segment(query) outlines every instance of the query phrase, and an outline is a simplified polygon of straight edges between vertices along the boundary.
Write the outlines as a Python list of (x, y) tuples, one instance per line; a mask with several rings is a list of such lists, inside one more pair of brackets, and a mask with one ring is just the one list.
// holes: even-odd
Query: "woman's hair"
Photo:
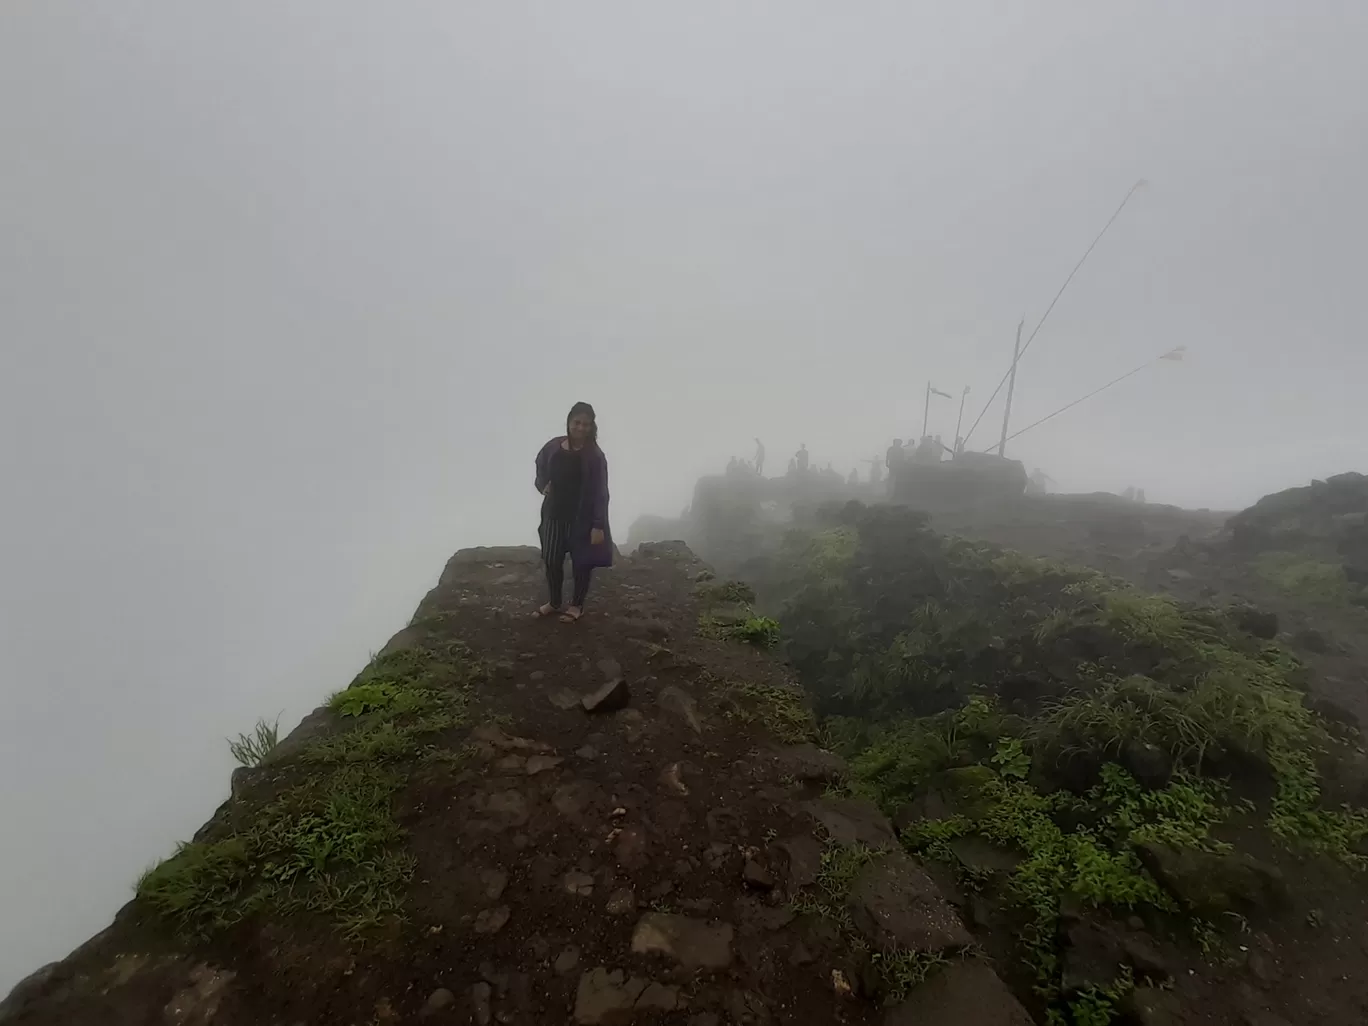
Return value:
[(569, 424), (576, 416), (584, 415), (590, 419), (590, 429), (588, 443), (597, 446), (597, 427), (595, 410), (588, 402), (577, 402), (572, 407), (567, 416), (567, 435), (569, 435)]

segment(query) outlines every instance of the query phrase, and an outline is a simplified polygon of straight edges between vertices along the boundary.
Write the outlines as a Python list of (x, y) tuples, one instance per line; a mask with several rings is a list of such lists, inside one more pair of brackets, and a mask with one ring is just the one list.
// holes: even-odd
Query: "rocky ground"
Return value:
[(82, 949), (24, 981), (0, 1007), (4, 1026), (269, 1026), (424, 1023), (832, 1023), (1028, 1024), (1032, 1021), (927, 872), (902, 849), (888, 819), (869, 802), (829, 792), (846, 768), (815, 745), (815, 721), (779, 662), (754, 645), (728, 637), (726, 607), (701, 622), (710, 574), (685, 548), (648, 546), (598, 579), (587, 618), (573, 626), (530, 617), (540, 588), (535, 550), (470, 550), (455, 555), (415, 616), (348, 689), (311, 715), (258, 766), (234, 774), (233, 795), (190, 844), (139, 882), (139, 897)]

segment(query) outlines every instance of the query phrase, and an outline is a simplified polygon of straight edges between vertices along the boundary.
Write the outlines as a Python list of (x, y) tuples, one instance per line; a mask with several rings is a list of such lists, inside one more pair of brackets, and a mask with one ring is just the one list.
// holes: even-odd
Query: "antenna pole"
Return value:
[(1024, 324), (1024, 317), (1018, 324), (1014, 349), (1014, 356), (1009, 373), (1009, 377), (999, 451), (999, 456), (1005, 457), (1005, 444), (1008, 439), (1008, 429), (1017, 371), (1017, 367), (1021, 356), (1021, 336)]
[[(1057, 303), (1091, 253), (1126, 206), (1134, 193), (1147, 184), (1142, 178), (1134, 184), (1074, 267), (1052, 300), (1026, 342), (1025, 349), (1029, 349), (1030, 345), (1045, 323)], [(965, 436), (967, 441), (982, 420), (992, 402), (998, 395), (1007, 379), (1005, 374)], [(1010, 374), (1015, 372), (1016, 365), (1014, 361)]]

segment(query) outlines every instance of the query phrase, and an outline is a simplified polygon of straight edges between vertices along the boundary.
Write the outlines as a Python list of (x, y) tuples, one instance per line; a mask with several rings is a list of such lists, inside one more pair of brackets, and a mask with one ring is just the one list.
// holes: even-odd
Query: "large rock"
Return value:
[(1169, 980), (1169, 972), (1162, 956), (1146, 935), (1139, 933), (1127, 932), (1103, 923), (1088, 921), (1074, 921), (1061, 930), (1061, 966), (1060, 985), (1065, 994), (1074, 994), (1084, 990), (1109, 988), (1117, 979), (1127, 974), (1136, 981), (1161, 984)]
[(626, 707), (630, 699), (630, 691), (625, 679), (619, 678), (605, 683), (594, 691), (582, 696), (581, 704), (585, 711), (591, 713), (605, 713), (614, 712)]
[(1287, 899), (1286, 885), (1278, 869), (1243, 853), (1212, 853), (1189, 849), (1179, 849), (1156, 843), (1138, 845), (1137, 851), (1144, 865), (1165, 888), (1192, 910), (1207, 914), (1242, 913), (1268, 911), (1284, 905)]
[(731, 964), (732, 956), (733, 926), (725, 923), (711, 923), (681, 915), (651, 912), (645, 915), (639, 920), (632, 937), (631, 950), (637, 954), (657, 954), (666, 956), (687, 969), (722, 969)]
[(679, 1002), (678, 988), (634, 976), (629, 978), (620, 970), (609, 971), (603, 966), (582, 974), (577, 990), (574, 1011), (574, 1021), (582, 1026), (616, 1026), (627, 1023), (643, 1013), (663, 1014), (676, 1010)]
[(1020, 854), (998, 846), (977, 835), (970, 834), (951, 840), (947, 845), (964, 870), (973, 876), (986, 877), (1009, 874), (1015, 870), (1024, 859)]
[(991, 968), (981, 961), (965, 961), (953, 964), (935, 973), (912, 991), (908, 999), (888, 1011), (883, 1020), (885, 1026), (1034, 1026), (1032, 1018)]
[(801, 744), (773, 750), (770, 755), (779, 774), (792, 777), (800, 782), (830, 783), (841, 778), (847, 773), (847, 764), (839, 756), (810, 744)]
[(0, 1023), (16, 1018), (23, 1007), (30, 1001), (36, 998), (51, 985), (58, 976), (61, 965), (59, 962), (50, 962), (22, 979), (13, 987), (8, 995), (0, 1004)]
[(848, 899), (848, 905), (854, 925), (874, 948), (884, 951), (899, 949), (920, 953), (937, 953), (964, 948), (972, 943), (972, 938), (933, 880), (920, 865), (906, 855), (894, 853), (872, 861), (860, 870), (853, 883)]
[(775, 845), (778, 865), (784, 879), (786, 888), (790, 896), (796, 895), (802, 888), (815, 884), (821, 868), (822, 847), (811, 835), (802, 834), (788, 839)]
[(900, 847), (890, 821), (873, 803), (863, 799), (841, 798), (823, 798), (803, 804), (803, 810), (815, 820), (837, 844), (847, 847), (862, 845), (877, 850), (890, 851)]

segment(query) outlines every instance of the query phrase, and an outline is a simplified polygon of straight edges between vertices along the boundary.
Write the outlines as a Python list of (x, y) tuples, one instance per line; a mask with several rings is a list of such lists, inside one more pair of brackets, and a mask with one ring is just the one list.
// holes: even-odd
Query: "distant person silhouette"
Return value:
[(886, 451), (885, 465), (891, 475), (893, 474), (895, 467), (900, 466), (905, 457), (905, 452), (902, 439), (896, 437), (892, 444)]
[(613, 547), (608, 519), (609, 493), (607, 460), (598, 444), (596, 416), (592, 406), (582, 402), (574, 404), (567, 418), (566, 434), (549, 440), (537, 455), (535, 486), (543, 497), (539, 535), (550, 600), (536, 611), (542, 618), (560, 612), (563, 596), (564, 562), (569, 555), (573, 570), (573, 591), (571, 602), (560, 619), (568, 624), (577, 621), (583, 614), (593, 568), (612, 566)]
[[(876, 485), (880, 483), (881, 478), (880, 462), (876, 452), (874, 457), (867, 461), (869, 464), (869, 482)], [(887, 460), (887, 455), (884, 460)]]
[(754, 439), (756, 445), (755, 462), (755, 472), (757, 476), (763, 476), (763, 467), (765, 456), (765, 447), (758, 437)]

